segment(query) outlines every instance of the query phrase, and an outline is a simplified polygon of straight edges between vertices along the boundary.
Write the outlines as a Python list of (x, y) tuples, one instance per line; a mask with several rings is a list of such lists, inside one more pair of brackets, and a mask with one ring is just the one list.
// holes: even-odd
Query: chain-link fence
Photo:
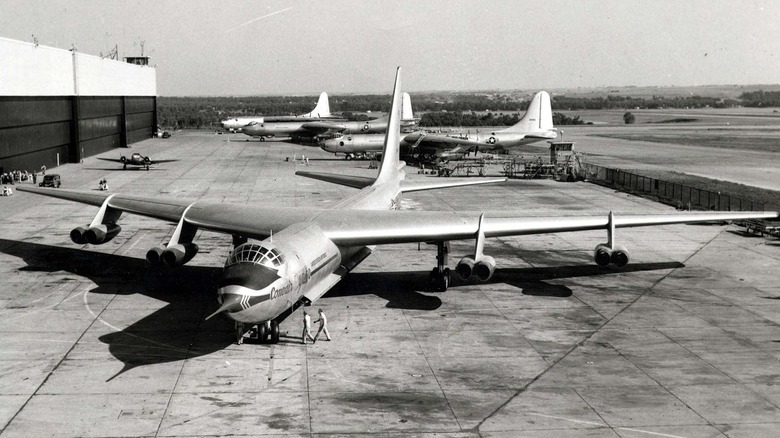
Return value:
[(665, 181), (617, 169), (609, 168), (588, 163), (582, 163), (587, 179), (627, 192), (654, 197), (664, 203), (675, 206), (680, 209), (727, 211), (764, 211), (765, 203), (754, 201), (724, 193), (705, 190), (682, 184)]

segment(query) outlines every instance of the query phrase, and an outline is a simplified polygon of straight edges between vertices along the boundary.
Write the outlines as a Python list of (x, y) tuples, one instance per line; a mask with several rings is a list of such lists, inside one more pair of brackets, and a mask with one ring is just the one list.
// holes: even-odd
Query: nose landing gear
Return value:
[[(278, 321), (265, 321), (267, 322), (253, 326), (249, 333), (249, 338), (259, 343), (264, 344), (266, 343), (275, 344), (279, 342), (280, 332)], [(239, 338), (238, 343), (241, 344), (243, 339), (243, 332)]]

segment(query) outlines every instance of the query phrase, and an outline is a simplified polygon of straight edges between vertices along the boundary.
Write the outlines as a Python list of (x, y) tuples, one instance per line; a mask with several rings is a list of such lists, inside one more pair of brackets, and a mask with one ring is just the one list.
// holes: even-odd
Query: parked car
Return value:
[(54, 187), (59, 188), (61, 185), (61, 180), (60, 175), (56, 174), (49, 174), (44, 176), (43, 175), (43, 179), (39, 186), (44, 187)]

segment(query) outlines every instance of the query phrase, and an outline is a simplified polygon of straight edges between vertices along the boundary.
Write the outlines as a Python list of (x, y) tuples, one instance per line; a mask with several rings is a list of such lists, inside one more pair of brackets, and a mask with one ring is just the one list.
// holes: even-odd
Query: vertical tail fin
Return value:
[(533, 132), (550, 130), (554, 128), (552, 119), (551, 102), (550, 95), (545, 91), (539, 91), (533, 98), (525, 114), (518, 123), (506, 130), (508, 131)]
[(400, 78), (401, 68), (398, 66), (395, 81), (393, 95), (392, 106), (389, 114), (389, 118), (379, 173), (374, 184), (375, 185), (391, 181), (398, 178), (400, 161), (399, 155), (400, 133), (400, 120), (402, 105), (402, 99), (400, 87)]
[(314, 109), (310, 113), (301, 115), (301, 117), (328, 117), (331, 115), (330, 112), (329, 101), (328, 96), (326, 92), (322, 92), (319, 97), (318, 101)]
[(408, 93), (404, 92), (402, 95), (402, 110), (401, 121), (413, 121), (414, 119), (410, 97)]

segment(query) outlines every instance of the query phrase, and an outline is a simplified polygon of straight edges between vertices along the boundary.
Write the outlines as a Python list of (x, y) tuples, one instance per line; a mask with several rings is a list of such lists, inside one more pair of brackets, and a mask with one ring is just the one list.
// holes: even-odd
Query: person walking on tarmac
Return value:
[(306, 338), (310, 339), (313, 343), (317, 341), (312, 337), (310, 330), (311, 328), (311, 319), (307, 312), (304, 309), (303, 313), (304, 323), (303, 327), (302, 340), (302, 344), (306, 344)]
[(315, 342), (320, 334), (324, 332), (327, 341), (331, 340), (327, 327), (327, 319), (322, 309), (318, 310), (319, 315), (319, 319), (314, 323), (320, 323), (319, 327), (318, 332), (314, 337)]

